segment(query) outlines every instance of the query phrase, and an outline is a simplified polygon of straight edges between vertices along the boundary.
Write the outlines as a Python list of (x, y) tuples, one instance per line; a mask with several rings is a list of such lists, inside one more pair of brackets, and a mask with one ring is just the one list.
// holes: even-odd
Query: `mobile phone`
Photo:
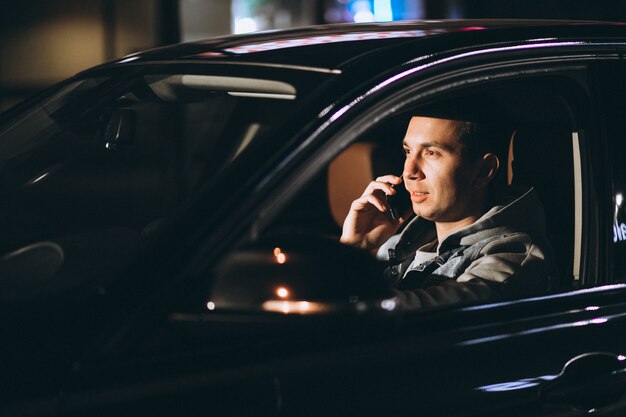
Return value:
[(388, 203), (389, 208), (388, 210), (388, 214), (392, 220), (396, 221), (403, 215), (408, 211), (411, 205), (410, 197), (406, 189), (403, 184), (399, 184), (399, 185), (392, 187), (396, 190), (396, 194), (386, 196)]

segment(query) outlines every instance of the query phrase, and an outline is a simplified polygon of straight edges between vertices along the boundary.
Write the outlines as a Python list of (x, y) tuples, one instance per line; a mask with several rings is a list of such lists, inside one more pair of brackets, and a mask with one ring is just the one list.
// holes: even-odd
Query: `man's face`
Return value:
[(484, 196), (474, 185), (480, 169), (477, 162), (468, 160), (462, 151), (462, 146), (459, 140), (459, 131), (463, 122), (444, 119), (416, 116), (411, 119), (403, 143), (406, 157), (403, 174), (405, 186), (410, 193), (413, 210), (417, 215), (438, 223), (454, 223), (463, 222), (472, 216), (480, 216)]

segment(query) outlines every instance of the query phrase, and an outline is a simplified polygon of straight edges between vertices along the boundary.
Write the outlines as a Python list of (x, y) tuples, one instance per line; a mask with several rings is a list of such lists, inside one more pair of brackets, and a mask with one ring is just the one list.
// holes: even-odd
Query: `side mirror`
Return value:
[(105, 128), (102, 139), (105, 144), (105, 147), (110, 150), (115, 150), (120, 145), (133, 143), (136, 127), (136, 121), (137, 119), (135, 111), (128, 109), (116, 109), (113, 112)]
[(383, 266), (369, 254), (361, 250), (344, 245), (335, 240), (310, 236), (301, 236), (257, 243), (230, 253), (219, 266), (210, 301), (207, 306), (211, 311), (268, 312), (291, 314), (324, 314), (337, 312), (354, 313), (395, 310), (397, 305), (394, 294), (383, 278)]

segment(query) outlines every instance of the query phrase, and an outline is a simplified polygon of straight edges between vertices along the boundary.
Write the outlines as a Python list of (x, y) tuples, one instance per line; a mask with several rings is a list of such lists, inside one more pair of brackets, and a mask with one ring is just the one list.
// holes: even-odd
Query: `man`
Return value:
[[(402, 176), (384, 175), (371, 182), (360, 197), (353, 202), (343, 226), (341, 242), (377, 252), (377, 257), (389, 263), (386, 274), (398, 291), (398, 296), (407, 307), (420, 308), (462, 302), (484, 301), (534, 294), (547, 290), (551, 271), (551, 250), (547, 242), (541, 204), (532, 189), (518, 196), (507, 197), (497, 188), (502, 186), (495, 180), (502, 177), (500, 158), (495, 150), (498, 143), (508, 144), (511, 130), (505, 138), (498, 124), (425, 116), (413, 116), (410, 121), (403, 142), (406, 157)], [(395, 217), (390, 215), (387, 196), (396, 195), (402, 184), (409, 193), (413, 212), (417, 216), (407, 222), (410, 213)]]

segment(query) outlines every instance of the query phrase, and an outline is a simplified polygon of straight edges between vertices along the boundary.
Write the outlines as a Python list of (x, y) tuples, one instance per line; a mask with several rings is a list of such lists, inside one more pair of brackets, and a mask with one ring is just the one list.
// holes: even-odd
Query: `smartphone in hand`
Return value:
[(396, 194), (392, 195), (387, 195), (386, 197), (389, 205), (388, 214), (392, 220), (396, 221), (410, 209), (411, 205), (410, 197), (408, 193), (403, 184), (400, 184), (394, 187)]

